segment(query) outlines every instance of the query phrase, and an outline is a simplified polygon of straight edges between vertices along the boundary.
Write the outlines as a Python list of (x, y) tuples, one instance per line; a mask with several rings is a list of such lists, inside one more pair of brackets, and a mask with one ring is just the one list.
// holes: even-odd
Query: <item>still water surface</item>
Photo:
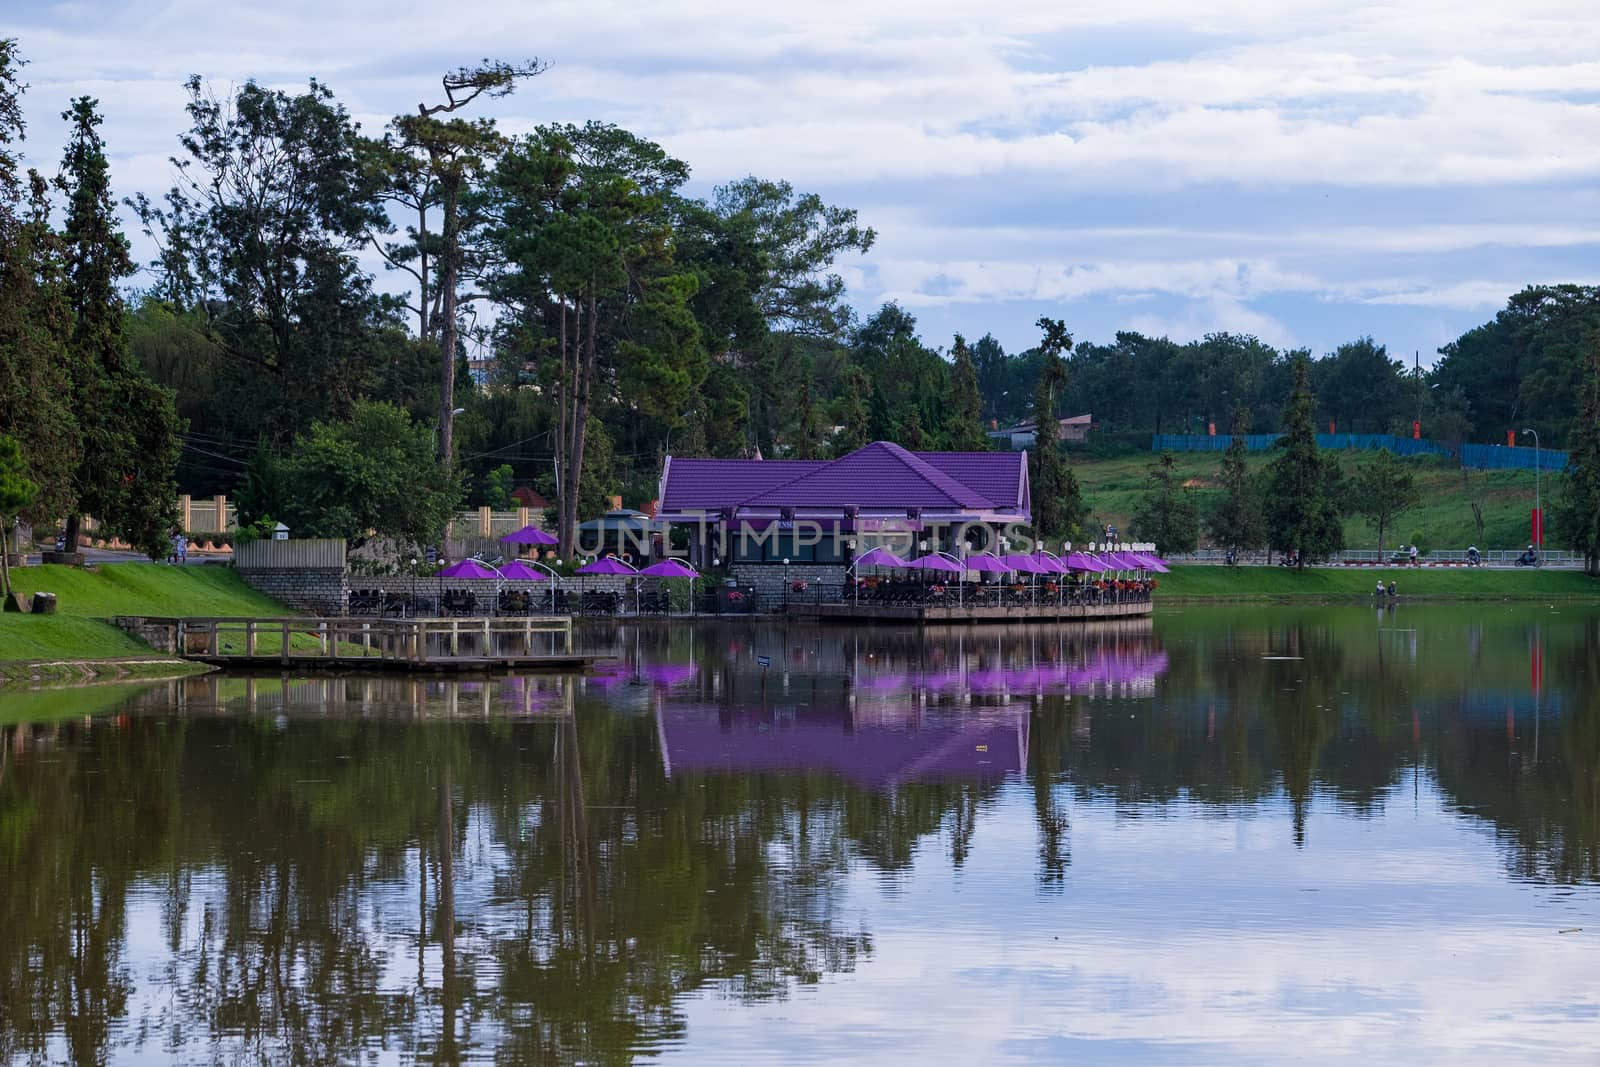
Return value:
[(0, 1063), (347, 1062), (1024, 1063), (1596, 1063), (1600, 1026), (1600, 612), (1588, 607), (1403, 606), (1398, 608), (1188, 609), (1129, 626), (910, 631), (660, 624), (620, 632), (617, 661), (589, 675), (483, 682), (207, 678), (150, 687), (0, 699)]

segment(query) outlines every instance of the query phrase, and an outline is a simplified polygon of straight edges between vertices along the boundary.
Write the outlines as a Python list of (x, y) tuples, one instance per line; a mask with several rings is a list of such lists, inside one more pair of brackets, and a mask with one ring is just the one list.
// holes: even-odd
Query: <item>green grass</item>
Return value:
[(1281, 567), (1178, 566), (1159, 580), (1157, 598), (1164, 601), (1179, 598), (1212, 599), (1242, 598), (1261, 599), (1334, 598), (1371, 597), (1376, 580), (1395, 581), (1399, 595), (1410, 597), (1521, 599), (1584, 597), (1600, 598), (1600, 581), (1574, 571), (1511, 569), (1466, 569), (1434, 570), (1426, 568), (1313, 567), (1301, 572)]
[(254, 617), (289, 614), (281, 605), (244, 584), (230, 569), (218, 567), (169, 567), (158, 564), (107, 564), (91, 569), (46, 566), (12, 569), (13, 584), (24, 600), (37, 590), (57, 594), (57, 616), (0, 615), (0, 662), (51, 659), (101, 659), (154, 654), (150, 648), (105, 621), (116, 615)]
[[(1392, 547), (1420, 532), (1422, 544), (1441, 549), (1463, 549), (1474, 543), (1484, 550), (1521, 548), (1529, 539), (1529, 515), (1534, 499), (1533, 471), (1462, 471), (1439, 457), (1419, 457), (1401, 460), (1415, 476), (1422, 498), (1421, 506), (1401, 517), (1396, 529), (1385, 533), (1386, 547)], [(1128, 531), (1130, 517), (1146, 489), (1148, 470), (1155, 457), (1151, 453), (1135, 456), (1099, 460), (1073, 458), (1072, 465), (1090, 509), (1099, 523), (1115, 523), (1122, 532)], [(1206, 507), (1217, 492), (1216, 481), (1222, 453), (1176, 453), (1176, 470)], [(1358, 517), (1348, 517), (1345, 524), (1346, 546), (1353, 549), (1376, 549), (1376, 534)], [(1348, 479), (1371, 459), (1372, 452), (1343, 451), (1337, 454)], [(1543, 487), (1547, 506), (1559, 483), (1558, 477), (1545, 473)], [(1253, 470), (1260, 470), (1273, 458), (1271, 453), (1254, 453), (1248, 459)], [(1474, 500), (1481, 506), (1484, 520), (1483, 536), (1479, 538), (1471, 507)]]

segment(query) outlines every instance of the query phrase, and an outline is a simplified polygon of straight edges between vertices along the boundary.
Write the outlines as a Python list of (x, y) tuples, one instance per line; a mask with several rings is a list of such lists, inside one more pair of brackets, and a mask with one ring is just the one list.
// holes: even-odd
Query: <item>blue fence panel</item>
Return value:
[[(1334, 450), (1358, 450), (1387, 449), (1399, 456), (1440, 455), (1458, 458), (1462, 467), (1481, 470), (1504, 469), (1534, 470), (1536, 466), (1549, 473), (1566, 470), (1568, 457), (1566, 452), (1497, 445), (1462, 445), (1457, 449), (1437, 440), (1408, 438), (1384, 434), (1317, 434), (1318, 447)], [(1152, 436), (1152, 451), (1197, 452), (1215, 452), (1225, 450), (1231, 442), (1231, 436), (1161, 434)], [(1259, 452), (1271, 449), (1281, 434), (1253, 434), (1246, 437), (1247, 451)]]
[(1462, 466), (1474, 469), (1514, 469), (1533, 470), (1537, 467), (1544, 471), (1561, 472), (1568, 467), (1568, 456), (1567, 452), (1498, 445), (1463, 445), (1461, 449)]

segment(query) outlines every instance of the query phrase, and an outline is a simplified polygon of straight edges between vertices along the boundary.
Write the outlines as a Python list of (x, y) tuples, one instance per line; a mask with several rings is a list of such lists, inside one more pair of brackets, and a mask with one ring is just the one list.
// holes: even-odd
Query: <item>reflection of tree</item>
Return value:
[(1064, 883), (1066, 870), (1070, 862), (1069, 823), (1056, 795), (1056, 784), (1064, 769), (1064, 758), (1071, 733), (1073, 708), (1061, 697), (1040, 698), (1034, 721), (1030, 726), (1032, 764), (1030, 771), (1036, 821), (1040, 840), (1038, 881), (1045, 887), (1059, 887)]

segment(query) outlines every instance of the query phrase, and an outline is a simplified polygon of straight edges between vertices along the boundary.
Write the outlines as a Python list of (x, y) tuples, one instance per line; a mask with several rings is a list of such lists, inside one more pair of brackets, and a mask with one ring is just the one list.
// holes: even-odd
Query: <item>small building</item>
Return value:
[(698, 459), (668, 456), (664, 462), (659, 493), (658, 523), (689, 527), (690, 561), (701, 567), (727, 565), (740, 579), (764, 586), (788, 576), (829, 582), (841, 581), (852, 558), (878, 545), (913, 554), (957, 547), (955, 542), (965, 528), (980, 524), (994, 530), (1032, 521), (1026, 453), (911, 452), (896, 444), (879, 440), (835, 460)]
[[(996, 447), (1019, 451), (1033, 448), (1036, 440), (1036, 420), (1028, 419), (1009, 427), (990, 430), (987, 435)], [(1059, 418), (1057, 440), (1070, 443), (1082, 443), (1086, 441), (1092, 424), (1092, 414)]]

